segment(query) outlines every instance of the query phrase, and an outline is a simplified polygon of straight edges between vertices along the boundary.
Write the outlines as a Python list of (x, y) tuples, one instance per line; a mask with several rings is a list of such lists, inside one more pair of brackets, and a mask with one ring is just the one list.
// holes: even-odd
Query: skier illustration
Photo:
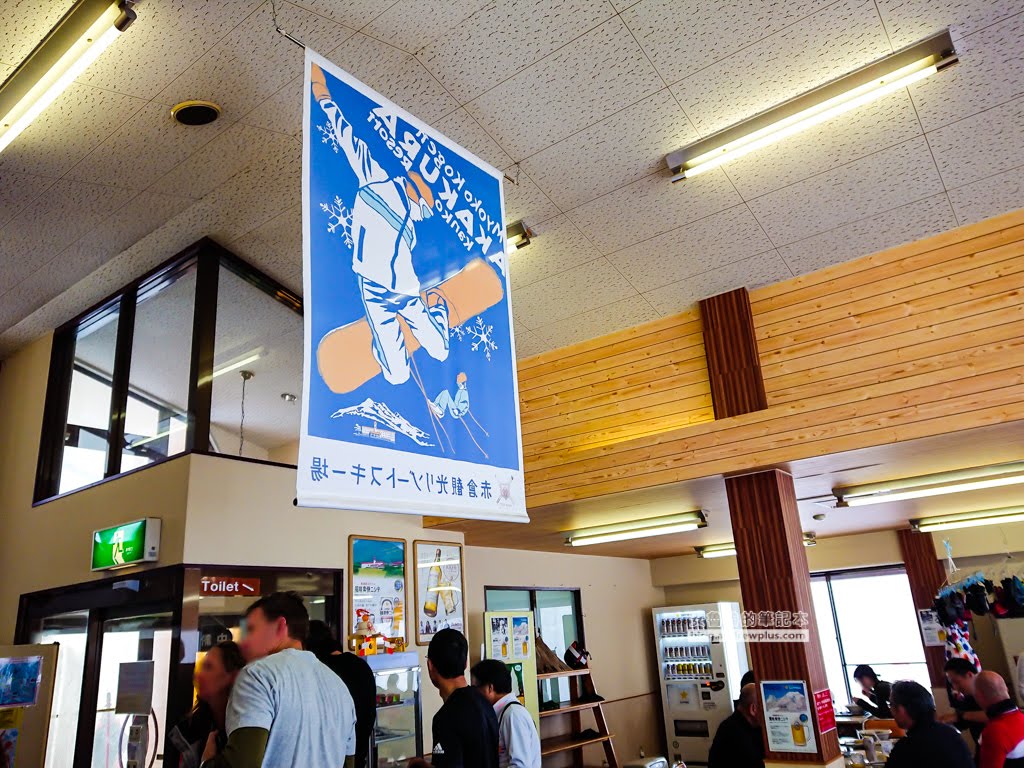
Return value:
[(434, 198), (430, 188), (419, 174), (411, 170), (404, 176), (391, 176), (374, 160), (366, 143), (356, 136), (352, 125), (332, 99), (322, 69), (314, 63), (311, 76), (313, 96), (329, 120), (342, 151), (356, 176), (359, 185), (351, 208), (352, 268), (358, 279), (360, 296), (372, 336), (373, 355), (386, 381), (393, 385), (402, 384), (410, 378), (409, 352), (399, 316), (403, 319), (412, 335), (433, 359), (445, 362), (449, 353), (449, 304), (440, 291), (428, 289), (421, 297), (422, 285), (413, 265), (412, 252), (416, 244), (416, 223), (427, 219), (433, 214)]
[(443, 389), (429, 405), (438, 419), (442, 419), (447, 411), (453, 419), (461, 419), (469, 410), (469, 396), (467, 378), (465, 372), (460, 372), (456, 378), (457, 389), (454, 399), (448, 389)]

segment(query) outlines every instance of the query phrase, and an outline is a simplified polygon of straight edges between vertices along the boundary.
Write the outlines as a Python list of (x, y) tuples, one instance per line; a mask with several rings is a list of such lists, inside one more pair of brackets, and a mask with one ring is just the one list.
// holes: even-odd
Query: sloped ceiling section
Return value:
[[(702, 3), (697, 0), (354, 0), (276, 0), (143, 0), (136, 24), (0, 157), (0, 354), (10, 353), (205, 234), (212, 237), (294, 289), (301, 289), (300, 176), (301, 49), (274, 31), (275, 17), (283, 28), (516, 179), (506, 184), (507, 217), (527, 220), (538, 237), (512, 260), (518, 354), (528, 356), (678, 311), (701, 298), (742, 285), (755, 287), (1024, 206), (1024, 15), (1019, 0), (811, 0)], [(838, 120), (682, 184), (670, 185), (661, 164), (664, 154), (948, 26), (961, 56), (960, 65)], [(60, 16), (62, 3), (0, 0), (0, 77), (10, 72)], [(210, 127), (184, 128), (170, 121), (169, 106), (192, 97), (221, 103), (224, 116)]]

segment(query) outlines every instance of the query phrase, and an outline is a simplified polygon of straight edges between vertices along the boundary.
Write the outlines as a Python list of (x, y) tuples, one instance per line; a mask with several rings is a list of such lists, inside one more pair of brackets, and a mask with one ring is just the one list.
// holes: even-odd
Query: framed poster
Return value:
[(359, 628), (371, 635), (380, 634), (390, 639), (406, 637), (405, 615), (406, 611), (406, 542), (400, 539), (349, 536), (350, 585), (349, 596), (349, 613), (351, 632)]
[(0, 658), (0, 708), (35, 706), (37, 702), (42, 674), (42, 656), (28, 656), (26, 657), (12, 657)]
[(453, 628), (466, 635), (464, 594), (465, 590), (462, 545), (455, 543), (416, 540), (414, 544), (416, 621), (416, 644), (427, 645), (436, 632), (444, 628)]
[(760, 683), (767, 734), (768, 749), (775, 752), (790, 752), (813, 753), (817, 751), (808, 686), (804, 681), (764, 681)]
[(485, 658), (501, 660), (510, 671), (512, 679), (512, 691), (530, 713), (539, 730), (539, 703), (536, 666), (536, 646), (532, 611), (498, 611), (484, 613)]

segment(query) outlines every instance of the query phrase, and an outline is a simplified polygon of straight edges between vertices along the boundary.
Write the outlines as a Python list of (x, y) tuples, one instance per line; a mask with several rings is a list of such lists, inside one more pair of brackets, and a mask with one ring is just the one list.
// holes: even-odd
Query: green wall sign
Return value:
[(92, 540), (92, 570), (114, 569), (145, 562), (154, 562), (158, 560), (161, 521), (157, 518), (147, 518), (95, 531)]

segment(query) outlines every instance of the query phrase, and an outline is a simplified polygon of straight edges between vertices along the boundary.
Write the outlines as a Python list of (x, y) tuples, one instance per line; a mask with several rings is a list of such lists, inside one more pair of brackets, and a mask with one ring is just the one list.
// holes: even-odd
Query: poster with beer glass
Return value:
[(495, 611), (484, 613), (485, 647), (486, 657), (504, 662), (511, 674), (512, 692), (531, 714), (539, 729), (539, 703), (536, 664), (536, 646), (532, 611)]
[(442, 629), (450, 628), (466, 634), (465, 619), (463, 562), (461, 545), (447, 542), (437, 542), (416, 540), (414, 544), (416, 617), (416, 642), (420, 645), (428, 645), (433, 635)]

